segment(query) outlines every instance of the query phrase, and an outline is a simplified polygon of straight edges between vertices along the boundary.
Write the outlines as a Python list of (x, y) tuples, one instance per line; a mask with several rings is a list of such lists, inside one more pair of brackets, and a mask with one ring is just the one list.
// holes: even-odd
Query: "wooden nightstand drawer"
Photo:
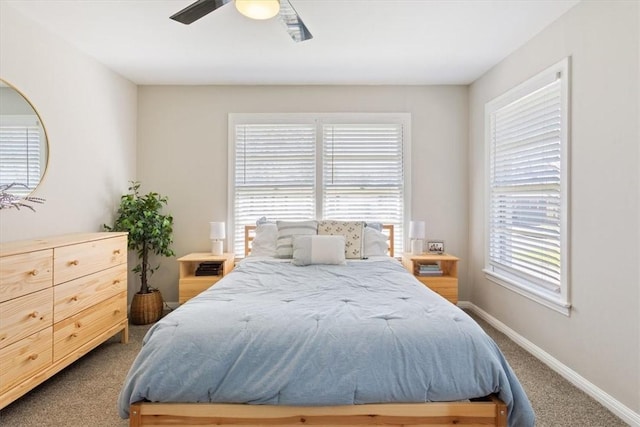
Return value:
[(127, 265), (123, 264), (118, 266), (74, 280), (65, 283), (54, 287), (54, 322), (58, 322), (83, 310), (93, 305), (120, 293), (127, 290)]
[(458, 289), (457, 280), (453, 280), (446, 278), (430, 278), (427, 280), (422, 280), (425, 278), (418, 278), (427, 287), (445, 298), (455, 304), (458, 300)]
[(181, 279), (179, 285), (180, 289), (179, 296), (179, 300), (180, 304), (181, 304), (194, 297), (207, 289), (215, 284), (222, 277), (213, 276), (209, 277), (203, 277), (187, 279)]
[(0, 259), (0, 302), (19, 297), (52, 286), (52, 274), (53, 269), (52, 256), (53, 250), (42, 250), (33, 252), (2, 257)]
[(48, 288), (35, 293), (22, 296), (6, 302), (0, 303), (0, 348), (5, 347), (36, 332), (52, 325), (53, 310), (52, 303), (52, 298), (53, 292), (52, 288)]
[(54, 285), (62, 283), (105, 269), (122, 264), (126, 263), (127, 259), (127, 236), (112, 238), (98, 240), (66, 246), (59, 247), (54, 249)]
[(0, 350), (0, 359), (2, 362), (0, 365), (0, 393), (4, 392), (23, 380), (27, 379), (39, 371), (49, 366), (52, 362), (52, 327), (47, 328), (9, 346)]

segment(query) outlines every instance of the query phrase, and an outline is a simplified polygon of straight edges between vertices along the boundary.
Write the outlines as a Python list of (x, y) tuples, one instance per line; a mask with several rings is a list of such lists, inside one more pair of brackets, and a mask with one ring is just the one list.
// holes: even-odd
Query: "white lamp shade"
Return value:
[(280, 8), (280, 4), (279, 0), (235, 0), (236, 9), (242, 14), (252, 19), (262, 20), (271, 18), (278, 14)]
[(210, 222), (210, 239), (215, 240), (221, 239), (225, 239), (226, 235), (226, 230), (225, 223), (223, 222)]
[(423, 221), (411, 221), (410, 224), (409, 233), (409, 237), (412, 239), (424, 239), (425, 235), (425, 222)]

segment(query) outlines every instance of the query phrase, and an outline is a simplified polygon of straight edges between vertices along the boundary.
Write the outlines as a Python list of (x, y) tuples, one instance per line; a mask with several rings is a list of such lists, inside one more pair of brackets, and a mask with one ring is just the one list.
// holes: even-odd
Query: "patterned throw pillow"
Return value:
[(365, 223), (362, 221), (349, 221), (327, 220), (319, 221), (318, 228), (318, 235), (343, 235), (345, 238), (345, 257), (348, 259), (362, 259), (364, 255), (363, 248), (363, 231)]
[(293, 252), (293, 236), (298, 235), (316, 235), (317, 233), (318, 222), (314, 220), (310, 220), (306, 221), (277, 221), (278, 235), (276, 245), (276, 258), (292, 258)]

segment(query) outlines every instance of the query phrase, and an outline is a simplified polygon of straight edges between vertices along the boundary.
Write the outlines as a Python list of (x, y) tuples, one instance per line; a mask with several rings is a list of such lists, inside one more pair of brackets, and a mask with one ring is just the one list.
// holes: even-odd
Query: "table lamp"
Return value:
[(425, 221), (410, 221), (409, 236), (411, 240), (411, 252), (415, 255), (423, 254), (425, 231)]
[(210, 222), (210, 238), (212, 242), (212, 247), (211, 251), (213, 255), (223, 255), (223, 241), (226, 237), (225, 232), (225, 222)]

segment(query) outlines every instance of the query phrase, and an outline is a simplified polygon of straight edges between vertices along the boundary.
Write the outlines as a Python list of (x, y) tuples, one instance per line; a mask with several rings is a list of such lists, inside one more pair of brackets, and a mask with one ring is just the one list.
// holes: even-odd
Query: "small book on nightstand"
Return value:
[(417, 275), (420, 276), (442, 276), (443, 274), (439, 264), (435, 263), (432, 263), (428, 264), (419, 264)]
[(201, 262), (197, 268), (195, 272), (195, 276), (216, 276), (222, 273), (223, 266), (223, 262)]

